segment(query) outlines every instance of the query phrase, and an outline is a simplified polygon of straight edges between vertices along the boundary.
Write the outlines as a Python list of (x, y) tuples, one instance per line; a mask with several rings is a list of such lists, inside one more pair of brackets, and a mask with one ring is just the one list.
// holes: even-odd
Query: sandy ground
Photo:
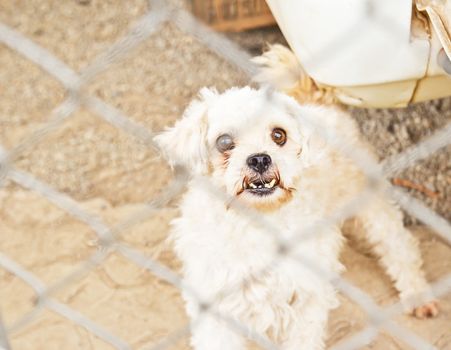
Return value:
[[(107, 123), (90, 111), (82, 109), (74, 113), (62, 126), (20, 156), (15, 165), (83, 203), (85, 207), (112, 225), (143, 209), (145, 202), (162, 193), (171, 177), (169, 169), (154, 150)], [(165, 24), (162, 29), (97, 78), (87, 87), (88, 91), (121, 110), (132, 119), (152, 130), (160, 130), (174, 121), (201, 86), (216, 86), (219, 90), (247, 82), (241, 72), (171, 24)], [(134, 349), (146, 349), (186, 323), (179, 291), (116, 253), (111, 253), (104, 263), (55, 291), (52, 295), (131, 344)], [(57, 56), (77, 72), (127, 32), (128, 28), (147, 10), (147, 1), (93, 1), (22, 0), (0, 2), (0, 21), (16, 29)], [(37, 195), (6, 181), (0, 192), (0, 251), (31, 271), (49, 286), (55, 283), (96, 252), (95, 235), (91, 229)], [(0, 144), (8, 150), (26, 139), (32, 132), (49, 120), (51, 111), (65, 98), (65, 91), (59, 83), (19, 54), (0, 44)], [(375, 147), (381, 158), (397, 153), (422, 139), (451, 120), (451, 99), (444, 99), (399, 110), (351, 110), (365, 135)], [(26, 326), (10, 334), (12, 349), (109, 349), (109, 345), (84, 329), (49, 311), (44, 311)], [(411, 192), (445, 217), (451, 219), (451, 146), (399, 175), (440, 193), (433, 199), (417, 192)], [(124, 242), (175, 270), (180, 266), (165, 241), (169, 222), (178, 212), (170, 206), (122, 233)], [(344, 249), (342, 259), (347, 267), (345, 277), (366, 291), (382, 306), (396, 301), (396, 293), (374, 259), (352, 243)], [(35, 300), (31, 288), (0, 267), (0, 311), (8, 328), (33, 308)], [(451, 293), (441, 299), (441, 315), (435, 320), (420, 321), (404, 316), (398, 320), (441, 349), (451, 349)], [(413, 229), (420, 239), (429, 280), (436, 281), (451, 270), (451, 250), (423, 227)], [(342, 296), (342, 306), (332, 313), (328, 344), (336, 343), (361, 329), (366, 321), (364, 311)], [(251, 52), (258, 53), (266, 41), (275, 42), (283, 40), (276, 28), (229, 36)], [(386, 335), (381, 335), (368, 349), (409, 349), (406, 345)], [(172, 349), (188, 349), (186, 338), (180, 340)]]

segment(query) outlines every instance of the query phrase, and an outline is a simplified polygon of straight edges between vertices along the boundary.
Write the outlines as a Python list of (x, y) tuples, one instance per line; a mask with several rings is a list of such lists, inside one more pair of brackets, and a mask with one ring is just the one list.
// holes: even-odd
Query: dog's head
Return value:
[(291, 199), (302, 171), (307, 161), (308, 136), (306, 130), (302, 130), (297, 116), (300, 106), (288, 96), (274, 92), (269, 93), (263, 89), (257, 90), (246, 88), (233, 88), (220, 95), (215, 90), (201, 89), (200, 99), (191, 103), (175, 126), (158, 135), (155, 140), (171, 164), (180, 164), (189, 168), (195, 173), (209, 176), (215, 185), (224, 190), (229, 196), (238, 197), (257, 209), (266, 210), (275, 210)]

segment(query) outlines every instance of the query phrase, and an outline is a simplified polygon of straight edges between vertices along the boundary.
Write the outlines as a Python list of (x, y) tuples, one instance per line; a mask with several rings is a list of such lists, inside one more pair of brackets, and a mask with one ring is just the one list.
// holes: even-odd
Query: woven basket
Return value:
[(276, 23), (269, 8), (264, 0), (191, 0), (194, 14), (211, 27), (216, 30), (223, 31), (240, 31), (265, 26), (273, 25)]

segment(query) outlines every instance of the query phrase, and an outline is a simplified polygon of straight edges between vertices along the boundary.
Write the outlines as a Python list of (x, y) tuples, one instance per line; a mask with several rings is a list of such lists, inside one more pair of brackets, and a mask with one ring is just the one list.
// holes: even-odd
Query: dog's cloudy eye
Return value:
[(287, 137), (285, 130), (284, 130), (280, 128), (275, 128), (272, 130), (271, 137), (272, 139), (277, 145), (282, 146), (286, 143)]
[(224, 152), (230, 150), (234, 148), (234, 144), (233, 139), (230, 135), (226, 134), (222, 134), (224, 135), (219, 136), (216, 141), (216, 145), (217, 149), (221, 152)]

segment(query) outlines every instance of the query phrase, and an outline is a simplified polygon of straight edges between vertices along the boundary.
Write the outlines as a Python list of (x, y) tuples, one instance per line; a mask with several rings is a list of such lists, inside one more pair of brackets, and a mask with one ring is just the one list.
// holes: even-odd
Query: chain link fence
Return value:
[[(186, 34), (193, 37), (238, 68), (251, 79), (255, 71), (248, 54), (223, 36), (208, 29), (183, 8), (169, 2), (153, 0), (149, 4), (149, 11), (132, 27), (127, 35), (109, 48), (78, 74), (49, 52), (12, 28), (0, 23), (0, 42), (28, 59), (60, 82), (67, 91), (67, 98), (52, 111), (50, 121), (14, 147), (7, 150), (0, 146), (0, 185), (9, 180), (43, 197), (75, 218), (89, 226), (97, 235), (99, 247), (94, 254), (62, 279), (50, 285), (45, 284), (11, 257), (0, 252), (0, 266), (26, 283), (33, 289), (36, 296), (35, 307), (13, 324), (6, 326), (0, 317), (0, 348), (11, 349), (9, 336), (34, 321), (45, 308), (84, 328), (116, 349), (132, 349), (127, 342), (74, 309), (59, 301), (54, 296), (57, 291), (64, 288), (102, 264), (112, 252), (119, 254), (160, 279), (193, 296), (197, 296), (196, 287), (185, 285), (177, 273), (122, 241), (121, 236), (125, 230), (150, 217), (166, 206), (184, 190), (188, 175), (183, 168), (175, 168), (174, 178), (161, 195), (147, 203), (145, 210), (138, 212), (119, 224), (110, 227), (99, 217), (87, 211), (73, 198), (55, 189), (28, 173), (15, 168), (14, 163), (24, 151), (34, 146), (72, 117), (74, 112), (81, 108), (87, 109), (108, 123), (135, 137), (149, 147), (154, 147), (153, 140), (154, 132), (133, 121), (116, 108), (97, 97), (88, 94), (82, 89), (111, 65), (123, 59), (128, 52), (162, 29), (163, 24), (170, 21)], [(340, 148), (362, 168), (372, 184), (348, 205), (333, 216), (315, 224), (299, 233), (299, 238), (303, 239), (323, 225), (336, 222), (353, 214), (364, 201), (370, 200), (373, 192), (382, 178), (395, 174), (446, 146), (451, 144), (451, 123), (428, 138), (403, 152), (387, 159), (381, 164), (372, 163), (364, 150), (354, 150), (346, 146), (345, 140), (341, 140)], [(437, 349), (419, 335), (393, 320), (403, 311), (399, 302), (387, 307), (381, 307), (359, 288), (339, 276), (329, 276), (338, 290), (361, 307), (369, 316), (368, 326), (334, 346), (334, 350), (357, 349), (370, 343), (382, 330), (399, 339), (414, 349)], [(451, 245), (451, 225), (443, 218), (404, 191), (396, 188), (390, 188), (390, 194), (404, 210), (432, 228), (440, 239)], [(216, 311), (214, 303), (206, 304), (199, 299), (202, 311), (201, 316), (192, 326), (202, 323), (202, 315), (209, 314), (225, 322), (234, 330), (249, 338), (265, 349), (277, 349), (276, 345), (232, 318)], [(147, 350), (168, 349), (190, 332), (189, 324), (161, 339), (158, 343), (146, 348)], [(231, 208), (241, 215), (258, 218), (256, 222), (273, 236), (279, 229), (265, 225), (264, 218), (251, 209), (235, 204)], [(437, 299), (451, 291), (451, 273), (431, 286)], [(368, 2), (367, 20), (379, 21), (382, 30), (396, 31), (392, 24), (374, 15)], [(227, 199), (208, 179), (203, 179), (206, 191), (210, 191), (220, 198)], [(344, 37), (325, 48), (325, 52), (340, 50), (348, 39)], [(311, 261), (291, 256), (315, 272), (323, 274)], [(291, 254), (285, 242), (281, 242), (280, 256)], [(358, 30), (358, 23), (350, 29)]]

